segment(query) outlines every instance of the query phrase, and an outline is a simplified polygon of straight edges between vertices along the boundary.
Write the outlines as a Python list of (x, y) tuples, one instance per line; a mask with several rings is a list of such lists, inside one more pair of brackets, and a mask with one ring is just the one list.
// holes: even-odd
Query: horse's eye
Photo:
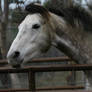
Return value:
[(34, 29), (37, 29), (41, 26), (39, 24), (35, 24), (31, 27)]

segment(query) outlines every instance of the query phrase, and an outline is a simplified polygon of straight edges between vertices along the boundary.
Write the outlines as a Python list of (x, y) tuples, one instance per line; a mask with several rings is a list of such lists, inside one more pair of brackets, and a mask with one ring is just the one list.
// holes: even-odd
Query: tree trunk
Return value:
[(1, 29), (1, 49), (2, 57), (5, 58), (6, 58), (7, 51), (6, 46), (6, 25), (3, 23), (1, 23), (2, 28)]
[(6, 32), (8, 21), (8, 13), (9, 9), (8, 0), (4, 0), (4, 9), (1, 20), (0, 27), (1, 27), (0, 30), (1, 36), (0, 41), (1, 39), (1, 51), (3, 58), (6, 58), (7, 51), (6, 38)]
[[(6, 32), (8, 21), (8, 12), (9, 8), (8, 4), (8, 0), (3, 0), (4, 2), (4, 11), (2, 11), (1, 2), (1, 0), (0, 1), (0, 59), (4, 58), (2, 59), (6, 58), (7, 50), (7, 49), (6, 45), (7, 47), (6, 42)], [(11, 83), (10, 79), (11, 79), (9, 74), (0, 74), (0, 80), (2, 84), (3, 87), (5, 88), (9, 88), (11, 85), (10, 81)]]

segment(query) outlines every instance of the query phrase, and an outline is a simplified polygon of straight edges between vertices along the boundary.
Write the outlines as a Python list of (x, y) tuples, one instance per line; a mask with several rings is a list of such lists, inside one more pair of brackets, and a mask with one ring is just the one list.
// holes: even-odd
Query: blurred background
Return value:
[[(26, 5), (30, 3), (31, 2), (36, 2), (41, 4), (45, 7), (49, 7), (60, 8), (61, 5), (65, 7), (67, 5), (71, 3), (71, 0), (0, 0), (0, 59), (6, 59), (7, 51), (8, 51), (11, 44), (14, 39), (15, 38), (18, 31), (18, 25), (20, 24), (27, 14), (24, 9)], [(55, 87), (53, 86), (70, 85), (85, 85), (85, 78), (83, 72), (77, 72), (74, 71), (70, 72), (59, 72), (41, 73), (37, 73), (36, 76), (37, 87), (51, 86)], [(12, 75), (6, 74), (0, 74), (0, 88), (11, 88), (9, 87), (17, 88), (21, 88), (19, 87), (25, 88), (23, 87), (27, 88), (28, 86), (27, 80), (28, 82), (27, 74), (10, 74)], [(66, 56), (63, 53), (59, 52), (56, 48), (53, 47), (44, 55), (40, 57), (51, 57)], [(87, 5), (89, 5), (91, 10), (92, 8), (91, 6), (92, 2), (91, 0), (74, 0), (72, 1), (76, 4), (77, 3), (81, 5), (85, 8), (87, 9)], [(55, 62), (51, 63), (43, 63), (46, 64), (62, 64), (62, 62), (60, 63), (61, 62), (54, 63)], [(74, 63), (73, 60), (72, 63)], [(39, 64), (43, 65), (40, 63), (39, 63)], [(33, 65), (35, 64), (30, 64)]]

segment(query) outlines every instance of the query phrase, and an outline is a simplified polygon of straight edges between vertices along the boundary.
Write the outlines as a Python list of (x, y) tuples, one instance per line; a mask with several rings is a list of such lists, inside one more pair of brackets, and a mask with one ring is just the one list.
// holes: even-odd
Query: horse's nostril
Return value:
[(20, 52), (19, 51), (15, 51), (13, 57), (14, 58), (18, 58), (20, 54)]

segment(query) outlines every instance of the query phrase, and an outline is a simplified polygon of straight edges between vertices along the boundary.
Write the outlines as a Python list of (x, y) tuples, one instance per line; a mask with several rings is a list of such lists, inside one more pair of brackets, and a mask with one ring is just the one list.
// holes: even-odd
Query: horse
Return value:
[[(7, 55), (9, 65), (10, 64), (16, 68), (21, 66), (29, 61), (35, 57), (35, 56), (46, 53), (50, 48), (52, 46), (53, 46), (63, 52), (72, 59), (78, 64), (91, 64), (92, 62), (92, 39), (91, 41), (92, 35), (92, 31), (91, 33), (92, 27), (92, 18), (91, 13), (88, 12), (87, 9), (82, 8), (84, 7), (70, 6), (64, 9), (62, 6), (62, 10), (56, 10), (56, 11), (52, 9), (47, 9), (41, 5), (37, 4), (28, 4), (25, 9), (28, 13), (28, 14), (18, 27), (19, 31), (10, 48)], [(92, 88), (92, 71), (84, 71), (84, 72), (87, 77), (89, 85), (86, 87), (90, 89)]]

